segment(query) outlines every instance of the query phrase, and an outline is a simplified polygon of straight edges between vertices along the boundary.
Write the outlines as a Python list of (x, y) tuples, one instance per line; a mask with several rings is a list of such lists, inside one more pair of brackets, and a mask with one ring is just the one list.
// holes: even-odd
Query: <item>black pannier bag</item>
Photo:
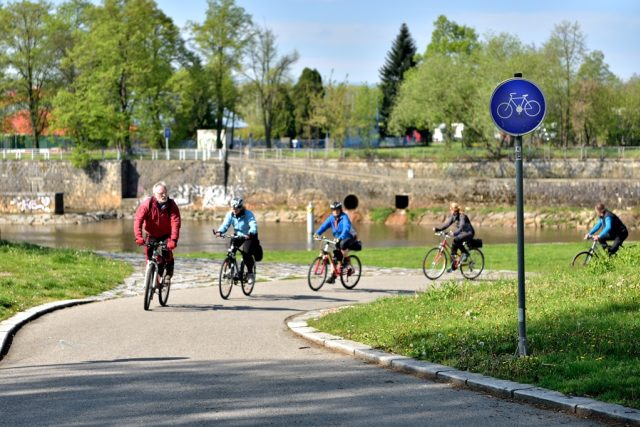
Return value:
[(483, 243), (482, 239), (475, 239), (475, 238), (470, 240), (470, 244), (469, 244), (471, 248), (482, 248), (483, 244)]
[(362, 243), (360, 240), (356, 240), (355, 242), (350, 249), (355, 251), (359, 251), (362, 250)]

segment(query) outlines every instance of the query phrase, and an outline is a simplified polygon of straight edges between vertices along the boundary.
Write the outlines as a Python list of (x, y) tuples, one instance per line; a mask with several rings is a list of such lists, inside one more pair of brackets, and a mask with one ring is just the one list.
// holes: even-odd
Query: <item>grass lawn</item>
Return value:
[[(378, 300), (370, 304), (354, 306), (312, 322), (311, 325), (323, 331), (364, 343), (383, 350), (492, 376), (536, 385), (571, 395), (584, 396), (640, 409), (640, 347), (637, 343), (640, 332), (640, 275), (637, 270), (640, 259), (640, 246), (628, 245), (615, 258), (594, 262), (585, 270), (571, 269), (568, 264), (578, 245), (533, 245), (526, 248), (528, 266), (533, 270), (546, 272), (527, 279), (527, 334), (531, 357), (515, 357), (518, 339), (517, 324), (517, 282), (513, 280), (457, 284), (450, 282), (438, 288), (410, 297), (391, 297)], [(484, 251), (488, 256), (488, 268), (513, 266), (512, 251), (493, 244)]]
[(116, 286), (132, 273), (132, 267), (125, 263), (104, 258), (89, 252), (69, 249), (52, 249), (25, 243), (16, 243), (0, 240), (0, 321), (10, 317), (16, 313), (44, 303), (60, 300), (81, 298), (99, 294)]

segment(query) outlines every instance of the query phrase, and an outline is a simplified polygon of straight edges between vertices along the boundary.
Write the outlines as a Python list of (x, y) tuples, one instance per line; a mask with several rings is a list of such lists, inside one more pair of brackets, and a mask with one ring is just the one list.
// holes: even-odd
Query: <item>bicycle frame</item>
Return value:
[(335, 249), (337, 242), (334, 240), (329, 239), (322, 237), (314, 239), (324, 243), (321, 249), (319, 254), (324, 260), (328, 260), (332, 267), (333, 272), (336, 276), (340, 276), (340, 266), (335, 262), (331, 253), (330, 247), (332, 244)]

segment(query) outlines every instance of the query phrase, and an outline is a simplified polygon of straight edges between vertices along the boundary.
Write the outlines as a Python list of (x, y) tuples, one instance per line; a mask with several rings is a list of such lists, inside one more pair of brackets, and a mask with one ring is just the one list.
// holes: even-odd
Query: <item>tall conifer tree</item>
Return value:
[(416, 65), (415, 56), (417, 49), (413, 39), (406, 24), (404, 23), (400, 26), (400, 31), (387, 55), (386, 62), (379, 72), (381, 80), (380, 86), (382, 93), (382, 103), (379, 118), (381, 136), (386, 136), (387, 132), (387, 124), (397, 94), (401, 83), (403, 81), (405, 72)]

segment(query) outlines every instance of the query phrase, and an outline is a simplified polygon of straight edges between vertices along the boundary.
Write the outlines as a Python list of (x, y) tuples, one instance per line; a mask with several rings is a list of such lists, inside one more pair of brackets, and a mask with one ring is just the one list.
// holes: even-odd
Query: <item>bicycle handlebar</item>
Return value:
[(317, 241), (322, 241), (330, 243), (336, 245), (338, 240), (336, 239), (334, 240), (325, 238), (324, 236), (313, 236), (313, 239)]

